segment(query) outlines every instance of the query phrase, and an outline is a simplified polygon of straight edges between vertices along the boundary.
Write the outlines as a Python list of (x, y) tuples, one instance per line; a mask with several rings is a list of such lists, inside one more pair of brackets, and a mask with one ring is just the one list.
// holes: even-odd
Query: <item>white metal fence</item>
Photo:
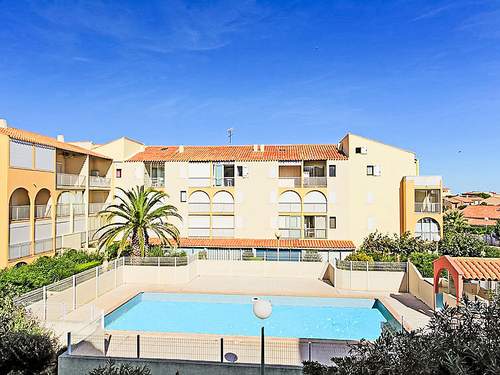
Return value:
[(80, 175), (61, 173), (57, 173), (56, 181), (57, 185), (57, 186), (70, 187), (84, 187), (86, 183), (86, 176)]
[(375, 262), (353, 261), (340, 260), (336, 259), (336, 268), (343, 270), (360, 271), (377, 271), (400, 272), (407, 272), (407, 262)]
[(10, 209), (10, 220), (12, 221), (27, 220), (30, 218), (30, 206), (28, 205), (21, 205), (19, 206), (11, 206)]
[(111, 185), (111, 178), (102, 177), (98, 176), (90, 176), (89, 181), (89, 185), (92, 187), (110, 187)]

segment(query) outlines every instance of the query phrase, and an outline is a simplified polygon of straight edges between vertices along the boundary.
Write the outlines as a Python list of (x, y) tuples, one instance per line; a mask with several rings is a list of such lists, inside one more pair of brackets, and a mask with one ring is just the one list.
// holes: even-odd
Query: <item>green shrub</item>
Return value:
[(491, 246), (487, 246), (485, 249), (485, 253), (484, 256), (488, 258), (500, 258), (500, 247)]
[(433, 277), (433, 261), (439, 257), (439, 255), (432, 253), (415, 252), (410, 255), (409, 259), (416, 267), (419, 270), (423, 277)]
[(485, 241), (478, 236), (464, 232), (450, 231), (446, 231), (439, 244), (439, 252), (444, 255), (449, 255), (455, 257), (480, 257), (485, 254), (487, 245)]
[(153, 246), (147, 250), (147, 254), (145, 254), (149, 257), (164, 257), (165, 255), (165, 250), (159, 246)]
[(360, 251), (356, 251), (348, 255), (345, 259), (345, 260), (350, 261), (357, 261), (372, 262), (374, 261), (373, 257), (365, 253)]
[(307, 250), (303, 257), (303, 261), (308, 262), (321, 262), (322, 260), (322, 258), (318, 251), (314, 250)]
[(146, 365), (142, 366), (133, 366), (128, 364), (124, 364), (116, 365), (113, 361), (109, 360), (104, 366), (100, 366), (92, 370), (87, 374), (92, 375), (150, 375), (151, 371)]
[(98, 260), (94, 261), (93, 261), (81, 264), (77, 264), (74, 269), (76, 272), (77, 273), (82, 272), (89, 269), (93, 268), (101, 264), (101, 261), (96, 261)]
[(166, 256), (171, 257), (185, 257), (187, 256), (186, 252), (182, 250), (183, 251), (175, 250), (170, 250), (166, 255)]
[(206, 250), (202, 250), (197, 253), (197, 258), (201, 260), (207, 260), (208, 258), (208, 254)]

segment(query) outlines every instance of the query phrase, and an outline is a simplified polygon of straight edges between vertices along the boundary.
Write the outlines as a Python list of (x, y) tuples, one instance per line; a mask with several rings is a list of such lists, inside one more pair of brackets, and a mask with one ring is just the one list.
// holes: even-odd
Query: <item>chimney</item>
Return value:
[(255, 144), (253, 146), (253, 151), (256, 152), (258, 151), (258, 146), (259, 145)]
[(57, 141), (61, 142), (65, 142), (64, 137), (64, 135), (60, 134), (58, 135), (57, 136)]
[(264, 152), (265, 148), (265, 146), (266, 145), (262, 144), (260, 146), (260, 151), (263, 152)]
[(184, 146), (183, 145), (179, 145), (178, 147), (178, 151), (179, 153), (183, 153), (184, 151)]
[(3, 119), (0, 118), (0, 128), (8, 128), (8, 125), (7, 120)]

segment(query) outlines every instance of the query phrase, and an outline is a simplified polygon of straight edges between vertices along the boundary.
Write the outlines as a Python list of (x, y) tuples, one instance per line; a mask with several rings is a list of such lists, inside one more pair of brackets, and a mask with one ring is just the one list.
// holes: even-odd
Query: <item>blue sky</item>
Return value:
[(0, 114), (13, 126), (53, 135), (64, 133), (67, 140), (91, 140), (102, 142), (124, 135), (152, 144), (220, 144), (226, 142), (226, 128), (235, 127), (234, 142), (238, 144), (267, 143), (335, 143), (349, 131), (415, 151), (421, 161), (421, 174), (443, 174), (446, 184), (456, 191), (475, 189), (500, 190), (500, 1), (494, 1), (242, 1), (84, 1), (0, 1)]

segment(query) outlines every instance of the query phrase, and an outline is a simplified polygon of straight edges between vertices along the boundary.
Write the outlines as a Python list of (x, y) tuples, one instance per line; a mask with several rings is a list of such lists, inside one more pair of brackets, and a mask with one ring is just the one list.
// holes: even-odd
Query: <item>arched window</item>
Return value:
[(230, 212), (228, 213), (234, 212), (234, 201), (233, 197), (229, 192), (225, 191), (218, 191), (213, 197), (212, 204), (212, 210), (215, 212)]
[(190, 196), (188, 202), (189, 208), (189, 212), (209, 212), (210, 210), (210, 198), (208, 194), (202, 191), (194, 191)]
[(50, 191), (47, 189), (41, 189), (37, 194), (35, 198), (35, 219), (51, 218), (51, 208), (52, 208)]
[(301, 199), (299, 194), (293, 191), (286, 191), (280, 195), (279, 200), (279, 212), (301, 212)]
[(30, 216), (30, 200), (29, 195), (27, 190), (23, 188), (17, 188), (11, 195), (9, 203), (10, 221), (29, 220)]
[(416, 224), (415, 231), (415, 237), (419, 238), (423, 240), (432, 241), (438, 241), (440, 233), (440, 227), (438, 222), (431, 218), (428, 217), (420, 219)]
[(325, 196), (321, 192), (317, 191), (308, 192), (304, 198), (304, 212), (313, 213), (325, 213), (327, 210), (327, 200)]

